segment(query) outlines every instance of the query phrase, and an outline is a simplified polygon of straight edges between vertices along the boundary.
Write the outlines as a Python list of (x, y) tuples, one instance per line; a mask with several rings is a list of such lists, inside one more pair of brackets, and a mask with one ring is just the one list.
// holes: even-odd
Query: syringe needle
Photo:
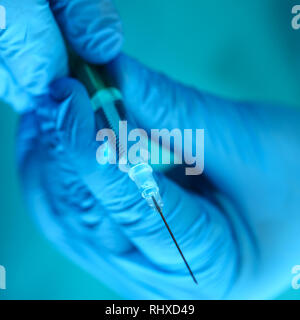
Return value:
[(170, 228), (163, 214), (161, 209), (156, 200), (154, 196), (152, 196), (152, 199), (156, 209), (160, 215), (174, 242), (185, 264), (191, 276), (196, 284), (198, 284), (198, 283), (190, 267), (181, 250)]

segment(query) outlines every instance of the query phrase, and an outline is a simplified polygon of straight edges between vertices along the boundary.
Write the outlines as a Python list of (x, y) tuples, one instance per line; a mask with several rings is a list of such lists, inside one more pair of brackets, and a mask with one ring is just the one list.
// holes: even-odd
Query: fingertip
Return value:
[(121, 50), (123, 43), (123, 36), (120, 30), (116, 30), (115, 28), (108, 27), (104, 29), (99, 28), (94, 33), (83, 35), (81, 39), (77, 39), (76, 41), (72, 40), (72, 43), (75, 50), (80, 56), (89, 62), (95, 64), (105, 64), (117, 57)]
[[(54, 100), (58, 107), (58, 111), (56, 114), (56, 127), (63, 131), (68, 132), (73, 127), (78, 128), (77, 124), (83, 125), (84, 123), (87, 127), (87, 132), (91, 127), (93, 129), (92, 108), (88, 94), (85, 88), (78, 80), (71, 78), (65, 77), (52, 82), (49, 88), (49, 94), (52, 100)], [(49, 107), (51, 104), (49, 102)]]
[(55, 80), (51, 83), (49, 87), (50, 96), (56, 101), (59, 102), (66, 100), (69, 97), (74, 93), (82, 93), (87, 95), (86, 91), (83, 85), (77, 80), (72, 78), (66, 77)]
[(91, 63), (99, 64), (103, 64), (108, 62), (119, 54), (123, 43), (123, 36), (120, 18), (111, 0), (92, 0), (87, 3), (85, 0), (76, 0), (72, 1), (60, 0), (52, 0), (51, 7), (67, 39), (77, 53), (83, 58)]
[(50, 85), (49, 88), (50, 95), (55, 101), (59, 102), (65, 100), (71, 93), (70, 87), (66, 86), (66, 80), (68, 80), (64, 78), (53, 81)]

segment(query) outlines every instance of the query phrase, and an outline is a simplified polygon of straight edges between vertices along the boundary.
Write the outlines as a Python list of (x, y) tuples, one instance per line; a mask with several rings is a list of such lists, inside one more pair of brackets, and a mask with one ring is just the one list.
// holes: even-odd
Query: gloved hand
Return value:
[(48, 86), (52, 81), (68, 74), (67, 52), (63, 40), (63, 36), (77, 53), (89, 62), (100, 63), (105, 63), (109, 61), (119, 53), (123, 41), (119, 16), (110, 0), (93, 0), (89, 1), (83, 0), (29, 0), (25, 1), (11, 0), (3, 0), (0, 4), (6, 8), (6, 30), (0, 30), (0, 98), (13, 106), (15, 110), (23, 113), (34, 109), (38, 103), (36, 98), (48, 92)]
[[(126, 174), (113, 165), (101, 166), (96, 161), (95, 123), (94, 114), (85, 89), (76, 80), (64, 78), (54, 83), (50, 95), (37, 111), (36, 124), (39, 134), (30, 141), (20, 141), (28, 150), (21, 159), (24, 185), (31, 207), (48, 236), (66, 253), (126, 298), (269, 298), (279, 293), (290, 282), (290, 269), (298, 260), (299, 191), (296, 187), (299, 179), (299, 110), (280, 107), (231, 102), (184, 86), (148, 69), (129, 57), (121, 54), (110, 66), (111, 72), (117, 79), (129, 112), (133, 114), (140, 127), (147, 129), (205, 128), (205, 172), (203, 176), (186, 177), (179, 182), (177, 173), (168, 177), (159, 173), (157, 178), (165, 205), (164, 214), (196, 276), (199, 286), (194, 284), (159, 216), (152, 211), (138, 193), (136, 187)], [(24, 122), (24, 131), (33, 125)]]
[(157, 177), (165, 204), (164, 213), (198, 280), (198, 287), (193, 283), (172, 242), (159, 216), (151, 211), (138, 193), (134, 184), (126, 175), (113, 166), (100, 166), (96, 161), (96, 153), (94, 117), (85, 89), (75, 80), (64, 78), (51, 85), (51, 94), (39, 97), (39, 109), (23, 117), (19, 135), (19, 148), (20, 170), (28, 204), (46, 234), (69, 256), (126, 298), (264, 298), (276, 295), (290, 280), (290, 268), (298, 262), (299, 191), (296, 187), (299, 180), (299, 127), (299, 111), (285, 108), (232, 102), (188, 88), (146, 68), (134, 60), (122, 55), (111, 64), (111, 72), (117, 79), (129, 112), (133, 114), (140, 126), (148, 130), (152, 128), (205, 128), (205, 174), (198, 177), (188, 177), (178, 182), (178, 174), (161, 175)]

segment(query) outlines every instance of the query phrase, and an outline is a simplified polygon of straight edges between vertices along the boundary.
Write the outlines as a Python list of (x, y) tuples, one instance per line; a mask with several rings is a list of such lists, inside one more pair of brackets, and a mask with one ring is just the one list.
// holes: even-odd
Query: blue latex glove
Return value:
[[(34, 89), (28, 100), (40, 105), (36, 111), (25, 114), (21, 122), (18, 143), (20, 170), (25, 193), (30, 209), (48, 237), (65, 253), (126, 298), (271, 298), (290, 283), (290, 268), (298, 263), (299, 191), (296, 187), (299, 180), (299, 112), (295, 110), (226, 101), (181, 85), (147, 69), (135, 61), (125, 56), (120, 56), (111, 65), (111, 71), (117, 78), (128, 109), (132, 112), (140, 126), (146, 128), (205, 128), (205, 175), (174, 182), (178, 174), (170, 173), (169, 177), (159, 175), (158, 179), (165, 205), (165, 215), (187, 258), (199, 282), (199, 286), (195, 286), (191, 279), (159, 217), (150, 210), (137, 192), (135, 186), (127, 176), (114, 167), (100, 167), (95, 160), (96, 147), (95, 142), (94, 116), (85, 90), (78, 82), (65, 78), (52, 85), (51, 95), (47, 95), (47, 86), (50, 81), (65, 73), (49, 67), (42, 90)], [(97, 33), (90, 32), (91, 38), (76, 51), (86, 50), (87, 58), (101, 62), (91, 48), (99, 48)], [(17, 87), (29, 93), (35, 85), (27, 87), (26, 82)], [(70, 11), (56, 10), (57, 17)], [(11, 63), (12, 70), (17, 73), (19, 69)], [(87, 16), (81, 10), (78, 19)], [(47, 79), (52, 71), (56, 75)], [(15, 96), (11, 101), (18, 101)]]
[(34, 109), (37, 103), (37, 97), (48, 92), (48, 86), (52, 81), (68, 74), (67, 56), (63, 38), (65, 37), (77, 53), (90, 62), (99, 63), (106, 63), (118, 54), (122, 44), (121, 24), (117, 13), (110, 0), (29, 0), (25, 1), (13, 0), (4, 0), (0, 2), (6, 9), (7, 26), (5, 30), (0, 30), (0, 98), (13, 106), (15, 110), (23, 113)]
[[(298, 262), (299, 191), (297, 187), (299, 179), (299, 111), (288, 108), (232, 102), (215, 97), (178, 84), (164, 76), (151, 71), (127, 56), (121, 55), (111, 65), (111, 71), (118, 80), (128, 111), (132, 111), (139, 125), (147, 130), (154, 128), (205, 128), (205, 175), (196, 177), (185, 177), (179, 182), (174, 182), (178, 174), (157, 177), (165, 205), (164, 213), (194, 272), (199, 284), (195, 286), (159, 216), (151, 211), (140, 196), (131, 180), (115, 166), (101, 166), (96, 162), (95, 155), (98, 146), (95, 142), (94, 114), (85, 89), (75, 80), (66, 78), (59, 80), (52, 85), (52, 92), (37, 111), (36, 122), (37, 134), (20, 141), (26, 149), (21, 158), (24, 187), (29, 204), (45, 232), (62, 250), (108, 285), (127, 298), (272, 298), (290, 283), (290, 268)], [(22, 133), (33, 127), (28, 118), (23, 123)]]

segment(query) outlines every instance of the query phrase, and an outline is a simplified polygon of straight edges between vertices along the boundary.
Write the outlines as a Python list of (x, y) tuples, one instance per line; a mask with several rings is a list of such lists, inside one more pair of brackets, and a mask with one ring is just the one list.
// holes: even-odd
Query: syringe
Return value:
[[(119, 159), (121, 159), (124, 149), (119, 139), (118, 132), (118, 123), (125, 120), (125, 113), (122, 100), (122, 96), (120, 92), (116, 87), (112, 86), (105, 81), (104, 70), (101, 71), (99, 66), (90, 65), (77, 56), (70, 52), (70, 62), (71, 72), (86, 88), (91, 99), (92, 105), (95, 113), (99, 113), (99, 117), (106, 122), (109, 128), (113, 130), (116, 138), (116, 144), (119, 149)], [(153, 176), (153, 169), (149, 164), (141, 159), (140, 158), (136, 164), (127, 163), (129, 177), (135, 182), (143, 198), (147, 201), (148, 205), (159, 213), (173, 240), (179, 252), (195, 283), (198, 284), (173, 234), (162, 212), (163, 202), (160, 194), (158, 185)]]

